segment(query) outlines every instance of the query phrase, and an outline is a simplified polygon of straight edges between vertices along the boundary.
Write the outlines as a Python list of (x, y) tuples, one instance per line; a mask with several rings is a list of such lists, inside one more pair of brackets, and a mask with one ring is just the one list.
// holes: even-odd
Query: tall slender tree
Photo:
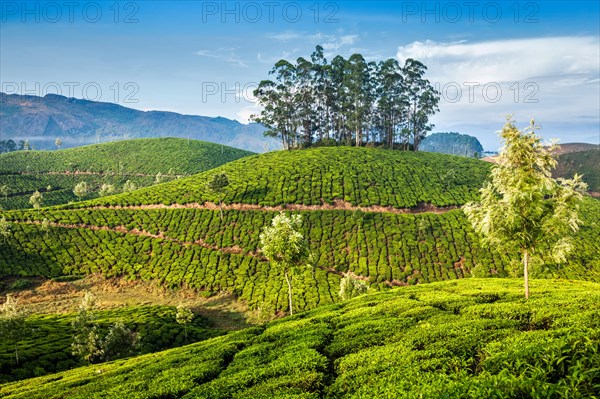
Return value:
[(294, 271), (297, 267), (301, 266), (308, 258), (308, 247), (307, 243), (299, 231), (302, 221), (301, 215), (286, 216), (284, 212), (281, 212), (273, 218), (271, 226), (266, 226), (260, 235), (260, 243), (262, 252), (269, 260), (272, 266), (276, 271), (283, 272), (288, 288), (289, 315), (293, 315), (293, 289), (292, 282)]
[(426, 133), (432, 129), (433, 125), (429, 123), (429, 117), (438, 111), (439, 94), (424, 77), (427, 67), (419, 61), (410, 58), (405, 61), (403, 68), (404, 79), (406, 87), (409, 105), (409, 128), (413, 141), (413, 149), (417, 151), (421, 140), (425, 137)]
[(0, 338), (5, 342), (10, 341), (14, 344), (15, 354), (15, 359), (17, 366), (19, 363), (19, 359), (18, 344), (23, 335), (25, 326), (25, 313), (13, 296), (7, 294), (5, 303), (0, 308)]
[(468, 204), (462, 209), (485, 244), (502, 249), (509, 253), (519, 250), (523, 265), (525, 297), (529, 299), (529, 266), (532, 256), (539, 256), (542, 251), (558, 262), (563, 262), (572, 248), (572, 234), (577, 231), (581, 222), (578, 216), (578, 211), (586, 186), (577, 174), (570, 180), (552, 178), (551, 173), (557, 164), (552, 154), (554, 147), (546, 148), (535, 132), (538, 128), (533, 121), (523, 133), (517, 128), (512, 120), (508, 119), (501, 132), (504, 145), (498, 158), (498, 163), (492, 168), (491, 179), (481, 190), (481, 202)]

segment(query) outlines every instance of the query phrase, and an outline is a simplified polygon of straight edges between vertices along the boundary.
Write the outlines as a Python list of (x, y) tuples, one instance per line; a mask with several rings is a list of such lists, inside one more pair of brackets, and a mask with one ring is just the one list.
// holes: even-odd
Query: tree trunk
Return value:
[(16, 364), (19, 365), (18, 347), (18, 342), (19, 341), (15, 342), (15, 352), (16, 360)]
[(223, 219), (222, 202), (221, 198), (219, 198), (219, 199), (219, 203), (220, 215), (220, 220), (222, 223)]
[(529, 281), (528, 272), (529, 254), (527, 250), (525, 250), (523, 254), (524, 274), (525, 299), (529, 299)]
[(288, 271), (286, 269), (285, 273), (285, 277), (288, 287), (288, 294), (289, 306), (290, 316), (293, 315), (293, 311), (292, 294), (292, 285), (290, 279), (288, 275)]

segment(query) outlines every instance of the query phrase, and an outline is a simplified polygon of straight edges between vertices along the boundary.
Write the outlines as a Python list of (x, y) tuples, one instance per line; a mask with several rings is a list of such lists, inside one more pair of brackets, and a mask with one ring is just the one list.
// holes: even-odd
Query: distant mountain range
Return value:
[(278, 142), (263, 136), (264, 127), (258, 124), (245, 124), (225, 118), (188, 115), (162, 111), (140, 111), (112, 103), (90, 101), (49, 94), (43, 97), (0, 93), (0, 140), (28, 140), (35, 149), (48, 149), (55, 148), (54, 142), (57, 137), (61, 139), (64, 148), (93, 143), (135, 138), (171, 137), (190, 138), (213, 142), (257, 152), (278, 148)]

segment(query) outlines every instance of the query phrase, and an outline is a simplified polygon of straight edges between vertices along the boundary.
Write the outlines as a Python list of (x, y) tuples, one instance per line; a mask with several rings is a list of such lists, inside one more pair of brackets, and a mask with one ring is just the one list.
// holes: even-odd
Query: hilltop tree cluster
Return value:
[(425, 77), (427, 66), (416, 60), (408, 58), (402, 66), (395, 58), (378, 62), (367, 62), (361, 54), (353, 54), (347, 59), (339, 55), (328, 62), (321, 46), (317, 46), (309, 60), (301, 57), (294, 63), (281, 59), (270, 72), (274, 79), (261, 81), (253, 94), (263, 109), (259, 115), (253, 115), (252, 119), (268, 128), (264, 135), (279, 138), (286, 149), (318, 145), (345, 145), (354, 146), (375, 145), (393, 148), (397, 145), (404, 149), (418, 150), (419, 142), (433, 127), (429, 118), (438, 111), (439, 94)]

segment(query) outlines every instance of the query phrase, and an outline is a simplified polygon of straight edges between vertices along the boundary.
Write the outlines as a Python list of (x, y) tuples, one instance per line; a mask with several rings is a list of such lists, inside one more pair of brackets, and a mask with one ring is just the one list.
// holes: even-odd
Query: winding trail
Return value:
[[(265, 260), (267, 259), (258, 253), (245, 251), (241, 248), (237, 246), (229, 247), (220, 247), (213, 245), (207, 243), (201, 239), (191, 242), (184, 241), (164, 235), (164, 233), (154, 234), (144, 230), (136, 229), (129, 230), (123, 226), (117, 226), (113, 227), (105, 226), (100, 226), (85, 224), (64, 224), (49, 221), (48, 224), (51, 227), (70, 229), (86, 229), (96, 231), (109, 231), (117, 233), (134, 235), (164, 240), (187, 246), (192, 245), (197, 245), (207, 249), (228, 253), (257, 257), (261, 260)], [(36, 225), (40, 225), (43, 223), (38, 220), (30, 221), (15, 220), (13, 223)]]
[[(460, 208), (456, 206), (437, 207), (430, 204), (422, 204), (413, 208), (396, 208), (389, 206), (370, 206), (366, 207), (351, 205), (353, 204), (340, 200), (334, 200), (334, 204), (330, 204), (324, 203), (319, 205), (290, 204), (275, 206), (266, 206), (240, 203), (226, 204), (222, 206), (222, 210), (251, 211), (268, 211), (272, 212), (283, 211), (325, 211), (332, 210), (355, 211), (361, 211), (367, 213), (415, 214), (427, 213), (442, 214)], [(160, 204), (134, 205), (125, 205), (127, 206), (116, 205), (96, 206), (76, 208), (66, 208), (69, 210), (103, 210), (108, 209), (121, 210), (141, 210), (164, 209), (194, 209), (219, 210), (219, 205), (211, 202), (199, 203), (175, 204), (168, 205)]]
[[(179, 240), (171, 237), (165, 236), (163, 232), (157, 234), (153, 234), (147, 231), (138, 229), (128, 229), (121, 225), (113, 227), (105, 226), (99, 226), (84, 224), (65, 224), (53, 222), (48, 222), (48, 225), (52, 227), (70, 229), (88, 229), (94, 231), (107, 231), (124, 234), (129, 234), (163, 240), (176, 243), (185, 246), (196, 245), (208, 249), (220, 252), (254, 257), (261, 261), (269, 261), (259, 252), (245, 251), (241, 248), (237, 246), (229, 247), (220, 247), (209, 244), (200, 239), (190, 242)], [(341, 276), (349, 276), (355, 279), (368, 283), (370, 278), (355, 274), (353, 271), (343, 272), (330, 267), (320, 266), (316, 266), (321, 270)], [(383, 282), (390, 287), (397, 286), (405, 286), (408, 284), (399, 280), (393, 280)], [(15, 223), (40, 226), (43, 223), (38, 220), (30, 221), (12, 221)]]

